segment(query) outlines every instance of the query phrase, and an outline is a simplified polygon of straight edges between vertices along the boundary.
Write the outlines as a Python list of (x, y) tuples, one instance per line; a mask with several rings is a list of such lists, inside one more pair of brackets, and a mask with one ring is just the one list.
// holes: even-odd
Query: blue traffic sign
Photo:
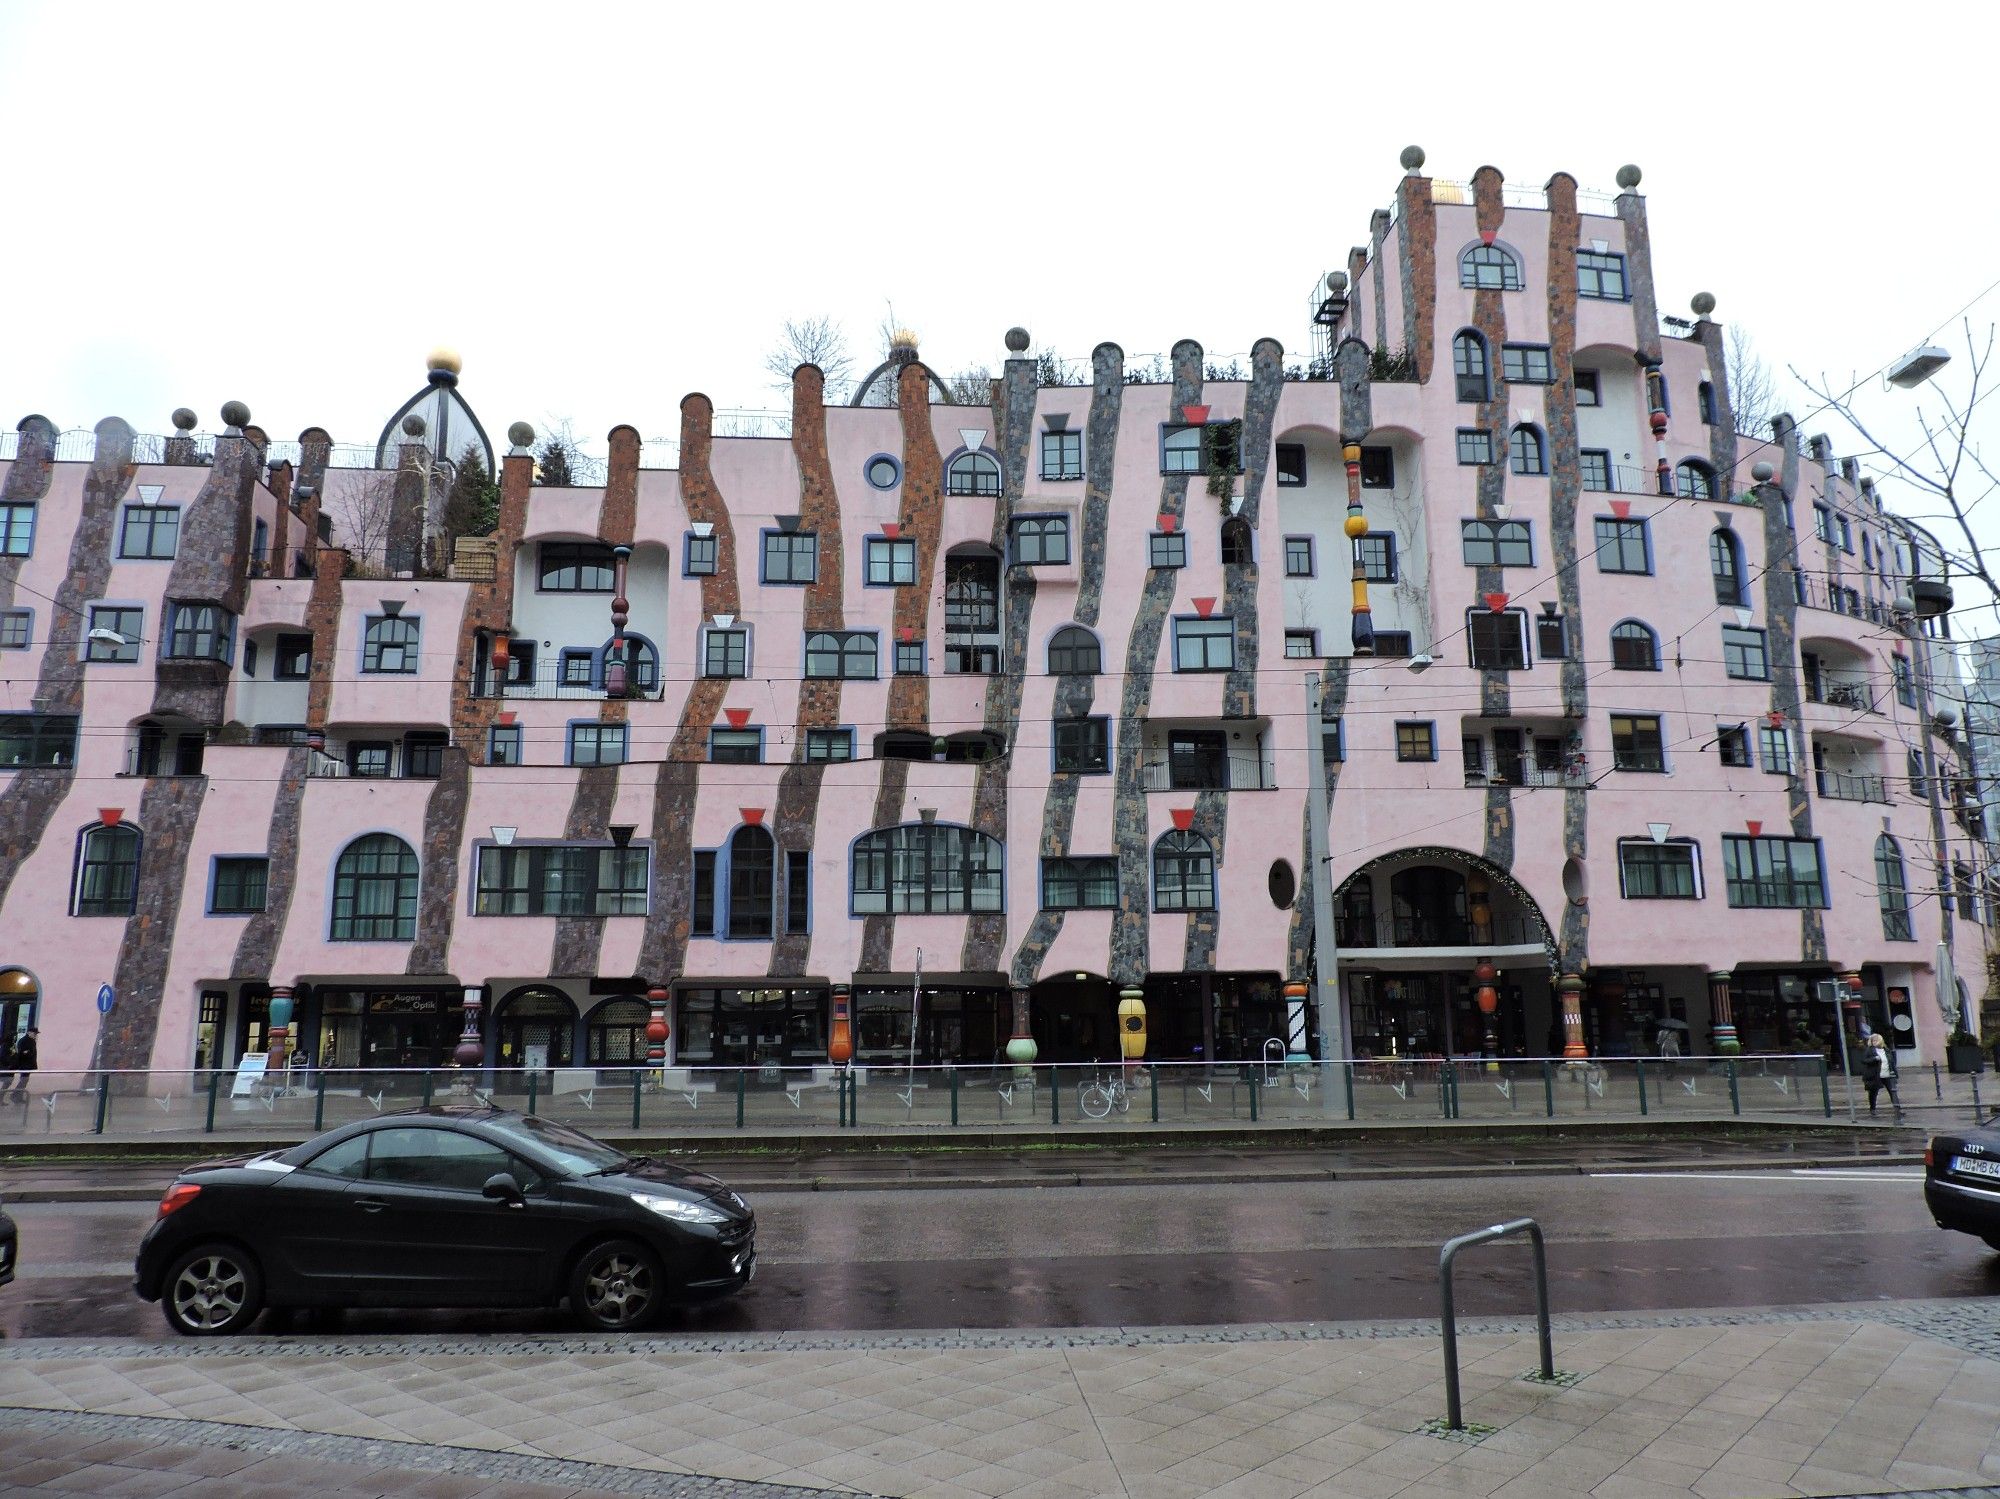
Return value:
[(97, 1010), (101, 1014), (108, 1014), (112, 1011), (115, 1001), (115, 992), (112, 986), (107, 983), (100, 986), (96, 999)]

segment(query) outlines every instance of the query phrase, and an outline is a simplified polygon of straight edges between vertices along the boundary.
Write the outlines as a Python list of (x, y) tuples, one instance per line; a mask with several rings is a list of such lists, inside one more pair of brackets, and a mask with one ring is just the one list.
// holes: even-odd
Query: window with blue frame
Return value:
[(0, 502), (0, 556), (26, 557), (32, 553), (38, 506), (32, 501)]
[(623, 724), (581, 722), (568, 725), (568, 762), (574, 766), (613, 765), (626, 763), (627, 726)]
[(495, 725), (489, 731), (489, 745), (487, 761), (488, 765), (520, 765), (522, 761), (522, 727), (518, 724), (508, 725)]
[(700, 536), (691, 532), (684, 535), (683, 550), (683, 572), (685, 576), (698, 576), (713, 575), (717, 572), (719, 548), (717, 539), (714, 535)]
[(817, 580), (817, 534), (813, 532), (785, 531), (765, 531), (763, 535), (763, 565), (762, 580), (768, 584), (810, 584)]
[(1010, 524), (1011, 560), (1016, 566), (1067, 565), (1070, 560), (1070, 537), (1068, 517), (1063, 515), (1019, 517)]
[(843, 728), (812, 728), (806, 731), (805, 758), (808, 763), (851, 761), (854, 757), (854, 730)]

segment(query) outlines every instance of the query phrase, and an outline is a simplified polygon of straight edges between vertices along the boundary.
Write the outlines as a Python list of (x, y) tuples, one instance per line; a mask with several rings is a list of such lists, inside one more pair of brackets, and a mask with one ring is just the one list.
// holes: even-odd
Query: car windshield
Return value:
[(487, 1121), (490, 1128), (521, 1142), (552, 1161), (569, 1174), (586, 1174), (614, 1169), (624, 1164), (628, 1158), (622, 1152), (579, 1131), (532, 1116), (511, 1115)]

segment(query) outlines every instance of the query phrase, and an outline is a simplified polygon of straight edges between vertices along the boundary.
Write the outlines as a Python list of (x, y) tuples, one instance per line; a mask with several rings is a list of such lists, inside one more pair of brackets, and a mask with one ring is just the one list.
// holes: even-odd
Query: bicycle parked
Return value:
[(1085, 1116), (1094, 1119), (1104, 1119), (1115, 1109), (1121, 1113), (1128, 1113), (1131, 1105), (1129, 1089), (1121, 1071), (1107, 1081), (1101, 1074), (1080, 1084), (1078, 1092), (1079, 1109)]

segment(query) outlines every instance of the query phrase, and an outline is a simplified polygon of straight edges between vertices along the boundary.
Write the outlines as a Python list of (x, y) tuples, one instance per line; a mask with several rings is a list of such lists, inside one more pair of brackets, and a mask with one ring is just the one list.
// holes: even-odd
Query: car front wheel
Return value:
[(579, 1258), (570, 1278), (569, 1295), (572, 1311), (585, 1326), (596, 1331), (637, 1331), (650, 1324), (665, 1304), (664, 1274), (657, 1256), (643, 1245), (631, 1240), (616, 1240), (591, 1247)]
[(166, 1275), (162, 1307), (168, 1322), (180, 1333), (191, 1336), (221, 1336), (239, 1332), (255, 1319), (262, 1307), (261, 1275), (253, 1259), (230, 1245), (210, 1244), (197, 1247), (180, 1256)]

